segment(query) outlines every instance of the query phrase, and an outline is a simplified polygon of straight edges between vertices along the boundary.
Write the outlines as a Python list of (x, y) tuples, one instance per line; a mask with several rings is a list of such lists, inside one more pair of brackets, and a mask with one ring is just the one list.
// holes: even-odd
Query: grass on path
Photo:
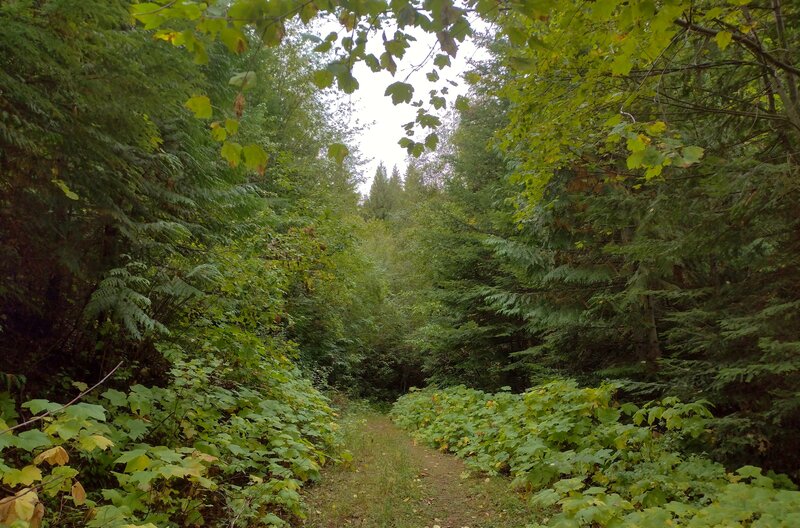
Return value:
[(523, 498), (511, 489), (507, 480), (500, 478), (478, 478), (470, 476), (461, 460), (413, 443), (407, 435), (395, 427), (385, 416), (378, 414), (359, 414), (348, 418), (344, 424), (346, 441), (353, 456), (352, 463), (328, 469), (321, 483), (306, 492), (306, 500), (309, 505), (309, 517), (302, 526), (309, 528), (336, 528), (351, 527), (374, 528), (523, 528), (533, 515)]

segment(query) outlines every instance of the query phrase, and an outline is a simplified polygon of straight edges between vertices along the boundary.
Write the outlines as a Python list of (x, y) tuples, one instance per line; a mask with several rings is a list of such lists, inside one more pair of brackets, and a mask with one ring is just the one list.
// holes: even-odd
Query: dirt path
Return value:
[(508, 481), (500, 478), (471, 477), (462, 461), (456, 458), (413, 443), (407, 435), (398, 429), (384, 416), (371, 414), (352, 419), (346, 425), (346, 438), (354, 458), (351, 464), (327, 470), (320, 485), (310, 489), (305, 496), (309, 506), (309, 517), (303, 526), (310, 528), (335, 528), (348, 527), (383, 528), (522, 528), (532, 517), (523, 498), (509, 488)]

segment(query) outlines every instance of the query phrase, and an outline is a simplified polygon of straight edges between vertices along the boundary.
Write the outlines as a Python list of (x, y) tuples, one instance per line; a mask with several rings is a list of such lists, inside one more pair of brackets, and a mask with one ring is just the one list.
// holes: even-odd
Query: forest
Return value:
[[(0, 526), (120, 528), (212, 527), (521, 528), (798, 527), (800, 516), (800, 3), (780, 0), (0, 0)], [(366, 84), (361, 72), (392, 76), (384, 95), (409, 122), (385, 141), (407, 149), (407, 165), (368, 171), (347, 101)], [(444, 77), (469, 43), (486, 53), (459, 74), (464, 96)], [(422, 34), (433, 43), (422, 64), (409, 59)], [(407, 82), (419, 70), (435, 89)]]

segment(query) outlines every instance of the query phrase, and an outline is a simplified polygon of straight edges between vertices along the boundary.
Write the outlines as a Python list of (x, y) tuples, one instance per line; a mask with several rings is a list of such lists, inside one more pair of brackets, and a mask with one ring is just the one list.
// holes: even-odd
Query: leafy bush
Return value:
[[(5, 431), (20, 420), (13, 400), (7, 392), (0, 396), (0, 472), (3, 484), (14, 493), (0, 501), (0, 525), (38, 527), (46, 514), (51, 526), (127, 527), (223, 525), (228, 526), (285, 526), (290, 518), (304, 515), (298, 490), (304, 481), (318, 479), (320, 466), (336, 454), (334, 415), (325, 397), (310, 385), (283, 351), (270, 351), (257, 339), (231, 327), (195, 328), (190, 340), (198, 345), (191, 360), (174, 342), (164, 353), (173, 359), (172, 381), (164, 388), (133, 385), (127, 393), (114, 389), (66, 407), (44, 400), (30, 400), (21, 406), (32, 414), (51, 413), (28, 427)], [(247, 376), (236, 362), (222, 362), (218, 344), (237, 340), (258, 359), (246, 363)]]
[(687, 454), (680, 448), (688, 442), (698, 442), (705, 433), (706, 420), (711, 417), (705, 402), (683, 403), (673, 397), (639, 406), (614, 401), (615, 384), (605, 384), (595, 388), (579, 388), (574, 381), (558, 380), (532, 388), (521, 395), (504, 392), (492, 394), (463, 387), (415, 391), (399, 399), (391, 412), (395, 421), (421, 441), (464, 458), (470, 466), (485, 472), (511, 474), (515, 483), (534, 492), (530, 500), (543, 508), (559, 506), (559, 511), (550, 518), (535, 522), (530, 526), (572, 527), (589, 526), (622, 527), (800, 526), (800, 494), (786, 477), (772, 474), (766, 477), (758, 467), (746, 466), (733, 473), (700, 454)]

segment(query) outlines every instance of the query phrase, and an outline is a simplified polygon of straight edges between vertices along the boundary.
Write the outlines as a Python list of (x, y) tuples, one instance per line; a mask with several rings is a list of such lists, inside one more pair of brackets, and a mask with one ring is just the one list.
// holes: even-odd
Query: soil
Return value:
[(524, 498), (511, 489), (507, 480), (497, 477), (472, 476), (461, 460), (453, 456), (419, 445), (382, 415), (368, 415), (359, 421), (353, 434), (349, 435), (354, 458), (350, 466), (334, 468), (325, 472), (321, 484), (310, 489), (306, 495), (310, 515), (303, 526), (311, 528), (363, 527), (368, 528), (521, 528), (531, 520)]

